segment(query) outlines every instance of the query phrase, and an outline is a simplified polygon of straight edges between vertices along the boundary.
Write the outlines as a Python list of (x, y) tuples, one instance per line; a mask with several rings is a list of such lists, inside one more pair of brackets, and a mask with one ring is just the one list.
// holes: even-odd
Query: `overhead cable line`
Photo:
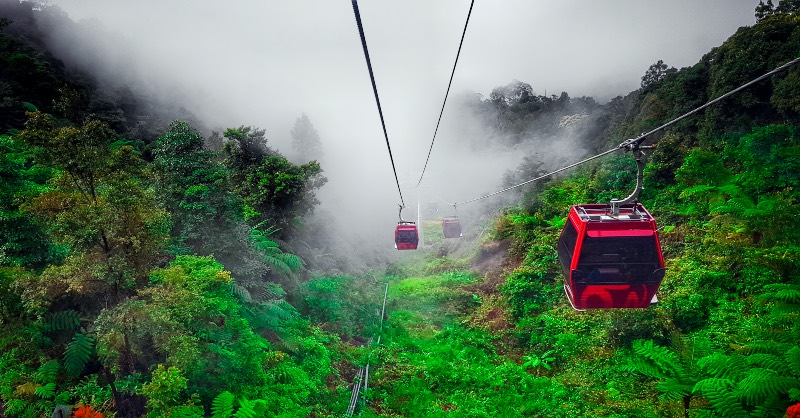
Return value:
[(454, 206), (469, 203), (499, 194), (545, 178), (595, 159), (619, 150), (619, 148), (612, 149), (572, 164), (559, 169), (521, 183), (483, 196), (462, 202), (453, 204)]
[(519, 187), (545, 178), (587, 162), (622, 149), (636, 149), (647, 137), (672, 125), (723, 99), (728, 97), (762, 80), (788, 68), (800, 62), (800, 57), (799, 57), (765, 74), (698, 107), (646, 133), (644, 133), (635, 138), (625, 140), (616, 147), (580, 161), (516, 185), (473, 199), (453, 204), (454, 205), (461, 205), (484, 199)]
[(646, 133), (642, 134), (636, 138), (622, 143), (619, 148), (622, 148), (633, 143), (640, 144), (647, 136), (664, 129), (693, 114), (701, 110), (750, 86), (762, 80), (788, 68), (800, 62), (800, 56), (791, 61), (735, 89), (728, 92), (717, 98), (712, 100), (701, 106)]
[(424, 176), (426, 167), (427, 167), (432, 150), (441, 120), (445, 106), (449, 93), (457, 64), (460, 54), (472, 9), (474, 4), (474, 0), (472, 0), (468, 13), (462, 35), (453, 67), (443, 103), (428, 153), (417, 187), (420, 185)]
[(371, 81), (377, 106), (379, 113), (389, 155), (401, 202), (401, 211), (403, 207), (405, 207), (401, 189), (390, 145), (386, 127), (378, 94), (378, 92), (369, 55), (361, 19), (357, 3), (357, 0), (352, 0), (352, 4), (361, 41)]

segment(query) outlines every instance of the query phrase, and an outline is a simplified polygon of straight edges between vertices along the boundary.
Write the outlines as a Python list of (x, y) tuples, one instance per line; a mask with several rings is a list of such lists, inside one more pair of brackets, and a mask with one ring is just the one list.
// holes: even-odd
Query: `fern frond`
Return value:
[(256, 285), (247, 288), (251, 295), (253, 300), (251, 302), (257, 301), (261, 302), (271, 300), (280, 299), (284, 297), (286, 293), (279, 284), (271, 282), (261, 282)]
[(784, 354), (784, 358), (788, 364), (790, 370), (794, 372), (795, 376), (800, 376), (800, 346), (794, 346)]
[(765, 286), (765, 293), (759, 296), (758, 299), (769, 302), (780, 302), (794, 304), (800, 304), (800, 285), (784, 283), (780, 283), (776, 284), (772, 284)]
[(762, 199), (756, 206), (756, 211), (755, 215), (757, 215), (761, 212), (770, 212), (774, 210), (776, 206), (778, 206), (780, 202), (776, 199)]
[(281, 299), (272, 301), (264, 302), (259, 305), (261, 311), (284, 320), (294, 316), (298, 313), (295, 308), (285, 300)]
[(734, 380), (739, 380), (743, 372), (747, 368), (745, 358), (741, 356), (730, 356), (720, 353), (714, 353), (698, 360), (698, 365), (709, 375), (716, 378)]
[(172, 418), (204, 418), (204, 412), (202, 408), (198, 406), (188, 405), (182, 405), (174, 407), (170, 410), (169, 417)]
[(52, 382), (45, 385), (37, 387), (33, 393), (40, 398), (45, 399), (49, 399), (53, 397), (55, 393), (56, 383)]
[(245, 287), (238, 284), (234, 282), (235, 283), (231, 283), (231, 290), (232, 294), (236, 296), (241, 302), (246, 303), (252, 303), (252, 296), (249, 290)]
[(256, 400), (254, 406), (253, 404), (253, 409), (259, 417), (260, 416), (265, 416), (267, 411), (267, 403), (265, 400), (259, 399), (260, 400)]
[(254, 243), (257, 249), (264, 251), (269, 251), (272, 249), (279, 249), (279, 244), (273, 241), (266, 238), (260, 238), (255, 238)]
[(691, 394), (694, 387), (694, 382), (688, 382), (681, 380), (672, 378), (668, 378), (658, 384), (657, 389), (664, 394), (661, 396), (663, 399), (678, 400), (682, 399), (685, 396)]
[(255, 410), (256, 405), (257, 401), (255, 400), (252, 401), (242, 397), (239, 401), (239, 407), (234, 416), (236, 418), (255, 418), (258, 416)]
[(270, 295), (269, 299), (275, 299), (282, 298), (286, 296), (286, 292), (280, 284), (272, 282), (267, 282), (265, 286)]
[(31, 382), (26, 382), (15, 387), (14, 394), (18, 396), (30, 396), (34, 395), (36, 391), (41, 385)]
[[(752, 417), (783, 417), (786, 410), (787, 404), (786, 399), (782, 397), (774, 397), (768, 399), (763, 403), (755, 408), (750, 415)], [(790, 414), (788, 418), (793, 418)]]
[(42, 364), (37, 370), (35, 376), (35, 380), (37, 383), (44, 384), (55, 382), (57, 374), (59, 369), (59, 363), (55, 360), (51, 360), (46, 363)]
[(734, 381), (728, 379), (712, 378), (699, 381), (694, 387), (693, 391), (708, 399), (713, 411), (719, 416), (726, 417), (747, 417), (748, 415), (740, 401), (732, 389), (734, 385)]
[(66, 310), (48, 314), (44, 319), (44, 331), (47, 332), (66, 331), (76, 329), (80, 324), (79, 312), (72, 310)]
[(64, 368), (67, 374), (74, 377), (79, 376), (93, 354), (94, 342), (94, 338), (90, 335), (80, 333), (76, 333), (72, 340), (68, 345), (65, 351), (64, 358)]
[(284, 300), (272, 300), (260, 303), (254, 310), (250, 311), (251, 317), (248, 319), (254, 328), (279, 328), (285, 321), (294, 317), (297, 313), (296, 309), (290, 304)]
[(794, 402), (798, 402), (798, 412), (800, 412), (800, 388), (793, 388), (789, 390), (789, 399)]
[(293, 272), (289, 266), (282, 258), (269, 255), (270, 254), (265, 254), (263, 258), (264, 263), (272, 270), (280, 274), (288, 275)]
[(273, 373), (277, 382), (283, 384), (292, 384), (296, 382), (303, 382), (308, 381), (309, 377), (307, 373), (300, 367), (289, 363), (282, 363), (271, 372)]
[(744, 346), (741, 351), (746, 354), (761, 353), (780, 355), (786, 352), (790, 346), (785, 343), (777, 341), (760, 340), (751, 342)]
[(650, 361), (643, 358), (634, 358), (629, 360), (626, 370), (630, 372), (640, 373), (651, 378), (662, 379), (668, 377), (664, 374), (662, 369), (658, 367)]
[(732, 197), (737, 197), (741, 194), (741, 190), (740, 187), (734, 184), (725, 184), (727, 185), (720, 186), (719, 189), (720, 192), (728, 195)]
[(779, 394), (786, 393), (792, 388), (800, 387), (800, 381), (796, 378), (780, 375), (776, 372), (772, 370), (760, 368), (753, 368), (745, 379), (738, 383), (737, 390), (749, 405), (758, 405), (764, 402), (766, 399)]
[(301, 258), (294, 254), (284, 253), (283, 258), (284, 263), (292, 270), (295, 271), (299, 270), (303, 265), (304, 263)]
[(793, 372), (786, 363), (783, 358), (776, 355), (759, 353), (746, 356), (747, 363), (752, 366), (757, 366), (774, 371), (779, 374), (784, 375), (790, 374)]
[(651, 361), (654, 366), (660, 371), (660, 376), (652, 376), (655, 377), (670, 377), (679, 378), (685, 375), (684, 369), (677, 355), (666, 347), (655, 345), (652, 340), (636, 340), (633, 344), (634, 351), (639, 355)]
[(234, 406), (234, 402), (235, 398), (233, 394), (227, 391), (224, 391), (215, 397), (212, 403), (212, 418), (230, 418), (233, 414)]

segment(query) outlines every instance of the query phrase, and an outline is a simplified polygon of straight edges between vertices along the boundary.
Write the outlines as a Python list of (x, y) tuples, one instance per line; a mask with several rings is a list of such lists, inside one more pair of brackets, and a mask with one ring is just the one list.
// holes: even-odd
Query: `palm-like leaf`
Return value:
[(302, 268), (303, 263), (301, 259), (293, 254), (285, 253), (280, 249), (280, 245), (276, 242), (268, 238), (269, 237), (258, 229), (252, 229), (250, 232), (250, 239), (254, 248), (262, 254), (264, 263), (268, 266), (275, 272), (279, 274), (288, 276), (293, 274)]
[(750, 370), (749, 375), (738, 384), (737, 391), (741, 393), (746, 402), (751, 405), (758, 405), (762, 403), (767, 399), (780, 394), (784, 394), (788, 393), (790, 389), (800, 387), (800, 380), (793, 377), (779, 375), (776, 371), (762, 368), (754, 368)]
[(233, 414), (234, 406), (234, 402), (235, 398), (233, 394), (227, 391), (224, 391), (215, 398), (212, 403), (212, 418), (230, 418)]
[(40, 386), (35, 389), (34, 394), (40, 398), (44, 399), (48, 399), (52, 398), (55, 394), (55, 390), (56, 384), (52, 382), (45, 385)]
[(94, 343), (94, 338), (90, 335), (80, 333), (76, 333), (72, 340), (68, 345), (65, 351), (64, 358), (64, 367), (66, 372), (71, 376), (77, 376), (81, 373), (91, 357), (93, 353)]
[(44, 322), (44, 329), (46, 332), (65, 331), (76, 329), (80, 324), (79, 312), (72, 310), (66, 310), (53, 313), (45, 317)]
[(712, 409), (718, 416), (729, 417), (747, 417), (748, 415), (733, 389), (735, 382), (731, 380), (722, 378), (708, 378), (698, 382), (693, 389), (693, 391), (700, 394), (709, 400)]
[(44, 384), (55, 382), (57, 373), (59, 369), (59, 365), (57, 361), (51, 360), (46, 363), (42, 364), (38, 369), (35, 376), (35, 380), (37, 383)]

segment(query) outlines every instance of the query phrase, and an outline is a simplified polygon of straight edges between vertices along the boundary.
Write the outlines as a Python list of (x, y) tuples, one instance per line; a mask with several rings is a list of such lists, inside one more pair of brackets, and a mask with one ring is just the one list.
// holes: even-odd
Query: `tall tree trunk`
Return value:
[(689, 418), (690, 404), (692, 397), (691, 395), (687, 395), (683, 397), (684, 414), (684, 418)]

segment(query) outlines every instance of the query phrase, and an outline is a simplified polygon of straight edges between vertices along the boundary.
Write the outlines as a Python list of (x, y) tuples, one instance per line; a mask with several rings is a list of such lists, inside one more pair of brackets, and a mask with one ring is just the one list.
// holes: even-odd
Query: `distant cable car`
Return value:
[(400, 221), (397, 226), (395, 232), (395, 247), (399, 250), (416, 250), (418, 245), (419, 237), (417, 227), (414, 222)]
[(564, 276), (564, 290), (574, 309), (646, 308), (657, 301), (657, 292), (665, 273), (664, 262), (654, 220), (640, 203), (620, 207), (618, 215), (613, 215), (611, 205), (599, 204), (576, 205), (572, 207), (558, 242), (558, 253)]
[(395, 231), (395, 248), (399, 250), (416, 250), (419, 242), (419, 237), (416, 223), (403, 220), (402, 213), (404, 206), (399, 205), (399, 221)]
[(572, 206), (558, 242), (557, 251), (563, 272), (565, 292), (572, 306), (575, 310), (622, 308), (646, 308), (657, 302), (657, 292), (665, 274), (664, 262), (654, 218), (636, 199), (642, 188), (643, 158), (644, 154), (638, 145), (634, 144), (629, 148), (635, 156), (638, 171), (636, 188), (630, 196), (620, 200), (614, 199), (608, 204), (589, 204)]
[(444, 238), (460, 238), (462, 235), (461, 227), (459, 218), (456, 216), (448, 216), (443, 218), (442, 222), (443, 232)]

